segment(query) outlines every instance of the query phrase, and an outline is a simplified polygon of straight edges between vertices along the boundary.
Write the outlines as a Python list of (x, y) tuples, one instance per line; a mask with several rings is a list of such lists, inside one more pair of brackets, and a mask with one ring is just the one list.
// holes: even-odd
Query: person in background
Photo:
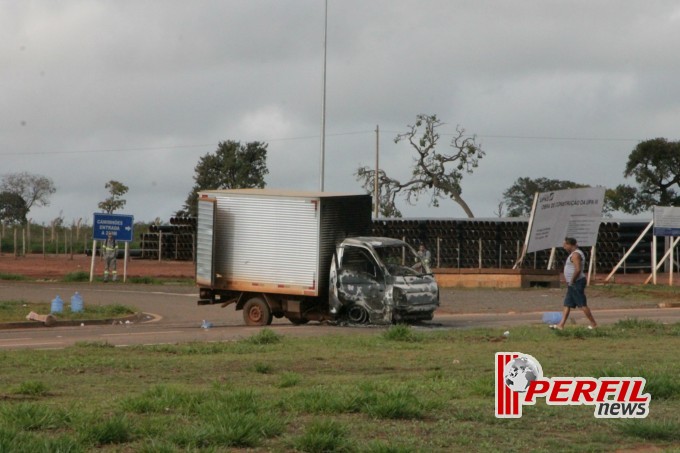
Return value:
[(109, 273), (111, 273), (112, 281), (117, 281), (117, 257), (118, 247), (113, 232), (108, 232), (107, 237), (102, 246), (103, 257), (105, 261), (104, 278), (104, 282), (108, 282), (109, 277)]
[[(418, 257), (419, 256), (425, 267), (426, 268), (421, 270), (428, 272), (430, 271), (431, 255), (430, 251), (426, 247), (423, 243), (421, 243), (417, 252)], [(421, 266), (417, 265), (415, 268), (420, 269)]]
[(564, 242), (563, 247), (569, 254), (566, 260), (564, 268), (564, 274), (567, 285), (567, 292), (565, 296), (562, 319), (558, 324), (549, 326), (562, 331), (568, 318), (572, 308), (580, 307), (590, 323), (589, 329), (597, 328), (597, 324), (587, 304), (587, 299), (585, 294), (586, 280), (586, 276), (584, 272), (585, 256), (578, 246), (576, 238), (567, 237)]

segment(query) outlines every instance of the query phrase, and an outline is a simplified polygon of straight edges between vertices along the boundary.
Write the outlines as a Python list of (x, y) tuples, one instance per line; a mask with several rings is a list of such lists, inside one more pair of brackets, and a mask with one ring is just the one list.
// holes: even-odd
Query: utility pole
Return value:
[(326, 64), (327, 42), (327, 18), (328, 0), (325, 0), (324, 23), (323, 48), (323, 70), (322, 109), (321, 142), (320, 173), (320, 191), (324, 192), (325, 152), (325, 140), (326, 118)]
[(376, 159), (374, 181), (374, 201), (375, 205), (374, 212), (374, 219), (379, 219), (379, 209), (380, 205), (379, 192), (379, 125), (377, 125), (375, 130), (376, 134)]

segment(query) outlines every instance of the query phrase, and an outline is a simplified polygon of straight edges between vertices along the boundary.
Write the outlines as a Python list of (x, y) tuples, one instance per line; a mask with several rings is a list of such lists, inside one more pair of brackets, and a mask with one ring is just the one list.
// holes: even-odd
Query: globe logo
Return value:
[(504, 368), (504, 381), (507, 387), (516, 392), (523, 393), (527, 391), (532, 381), (542, 378), (542, 369), (538, 361), (534, 358), (528, 355), (524, 355), (516, 358), (507, 363)]

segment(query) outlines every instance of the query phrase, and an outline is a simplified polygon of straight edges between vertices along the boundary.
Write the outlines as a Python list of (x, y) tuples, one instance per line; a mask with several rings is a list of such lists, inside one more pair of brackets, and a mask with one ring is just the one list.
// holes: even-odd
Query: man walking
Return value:
[(586, 280), (586, 276), (584, 272), (585, 255), (578, 247), (576, 239), (571, 237), (567, 237), (564, 242), (563, 247), (569, 254), (565, 262), (564, 271), (565, 280), (568, 286), (565, 298), (562, 319), (558, 324), (549, 326), (562, 331), (568, 318), (572, 308), (580, 307), (590, 323), (589, 329), (597, 328), (597, 324), (587, 304), (587, 299), (585, 294)]
[(117, 271), (116, 269), (117, 265), (116, 261), (117, 257), (118, 248), (113, 232), (109, 231), (107, 235), (107, 238), (104, 242), (102, 247), (103, 257), (105, 261), (104, 278), (104, 282), (108, 282), (109, 274), (110, 272), (112, 275), (112, 281), (117, 281)]

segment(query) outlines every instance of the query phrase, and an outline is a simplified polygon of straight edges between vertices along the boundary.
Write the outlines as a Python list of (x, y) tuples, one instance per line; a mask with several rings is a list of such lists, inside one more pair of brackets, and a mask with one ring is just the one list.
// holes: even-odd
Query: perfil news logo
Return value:
[(495, 417), (500, 418), (521, 418), (523, 405), (535, 405), (537, 397), (544, 397), (547, 405), (593, 405), (595, 418), (645, 418), (649, 413), (651, 397), (649, 393), (643, 393), (646, 380), (641, 377), (609, 377), (603, 378), (581, 377), (559, 377), (545, 378), (540, 363), (530, 355), (517, 352), (497, 352), (495, 358)]

